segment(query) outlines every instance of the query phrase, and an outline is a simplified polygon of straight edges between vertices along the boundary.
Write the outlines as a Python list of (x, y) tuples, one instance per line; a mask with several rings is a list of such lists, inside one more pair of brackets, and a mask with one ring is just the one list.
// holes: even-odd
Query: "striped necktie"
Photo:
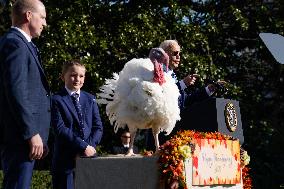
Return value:
[(71, 96), (74, 105), (79, 119), (79, 133), (81, 138), (83, 139), (84, 137), (84, 122), (82, 110), (81, 105), (79, 101), (79, 94), (75, 93), (74, 92)]

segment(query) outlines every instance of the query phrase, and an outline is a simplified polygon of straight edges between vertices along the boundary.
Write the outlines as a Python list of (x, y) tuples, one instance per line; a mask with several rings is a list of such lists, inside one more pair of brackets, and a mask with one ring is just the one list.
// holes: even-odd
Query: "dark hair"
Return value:
[(128, 128), (129, 127), (124, 127), (126, 128), (119, 128), (119, 129), (117, 133), (118, 136), (122, 136), (124, 133), (129, 132), (130, 132)]
[(62, 68), (62, 75), (64, 75), (70, 67), (74, 66), (77, 65), (75, 66), (80, 66), (86, 69), (84, 64), (81, 63), (79, 59), (72, 59), (74, 60), (70, 60), (63, 63)]

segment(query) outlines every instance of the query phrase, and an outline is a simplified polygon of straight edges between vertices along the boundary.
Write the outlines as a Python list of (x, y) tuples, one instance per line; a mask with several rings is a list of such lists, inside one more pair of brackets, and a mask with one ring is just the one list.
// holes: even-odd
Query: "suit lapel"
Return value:
[(87, 112), (89, 112), (90, 104), (92, 103), (88, 102), (88, 98), (86, 94), (82, 91), (81, 90), (80, 98), (80, 102), (82, 109), (84, 118), (85, 118), (86, 121), (87, 117)]
[(72, 99), (66, 90), (67, 89), (63, 89), (62, 91), (63, 95), (62, 98), (65, 104), (69, 110), (73, 115), (76, 119), (79, 124), (79, 120), (77, 112), (73, 103)]
[(43, 68), (39, 57), (37, 56), (35, 51), (34, 48), (31, 43), (27, 42), (26, 43), (35, 60), (37, 64), (37, 65), (39, 68), (41, 72), (44, 76), (46, 79), (46, 76)]
[(33, 56), (38, 67), (41, 73), (45, 79), (46, 83), (45, 84), (49, 90), (47, 79), (47, 78), (44, 71), (41, 63), (39, 59), (35, 53), (34, 48), (31, 43), (29, 43), (25, 37), (24, 37), (22, 33), (17, 30), (13, 28), (10, 31), (14, 33), (23, 40), (23, 41), (27, 46), (30, 52)]

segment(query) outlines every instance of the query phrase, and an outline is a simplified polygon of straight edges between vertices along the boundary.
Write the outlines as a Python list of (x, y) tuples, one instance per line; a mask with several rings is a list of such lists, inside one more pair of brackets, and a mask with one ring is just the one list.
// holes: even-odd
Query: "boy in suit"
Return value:
[(74, 180), (73, 182), (75, 164), (76, 158), (80, 156), (88, 157), (92, 157), (96, 155), (95, 147), (101, 140), (103, 129), (98, 107), (94, 96), (80, 89), (84, 83), (86, 69), (84, 65), (79, 62), (79, 60), (73, 60), (65, 63), (62, 67), (62, 73), (61, 77), (65, 84), (64, 88), (52, 97), (52, 124), (55, 134), (55, 139), (53, 156), (52, 161), (52, 180), (54, 189), (74, 189)]
[(50, 91), (48, 83), (41, 61), (38, 50), (31, 40), (40, 36), (42, 31), (46, 25), (46, 14), (45, 7), (41, 1), (37, 0), (18, 0), (14, 2), (12, 9), (12, 26), (9, 30), (0, 40), (0, 112), (1, 160), (4, 177), (2, 189), (26, 189), (30, 188), (31, 181), (35, 160), (43, 158), (48, 153), (47, 142), (50, 126)]

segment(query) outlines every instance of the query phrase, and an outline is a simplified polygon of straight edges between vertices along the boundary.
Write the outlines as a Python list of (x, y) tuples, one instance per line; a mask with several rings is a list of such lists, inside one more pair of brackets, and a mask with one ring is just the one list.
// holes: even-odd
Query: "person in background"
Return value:
[(54, 150), (52, 160), (52, 170), (51, 168), (53, 188), (56, 189), (74, 189), (74, 171), (76, 158), (81, 157), (94, 157), (96, 154), (95, 146), (99, 144), (103, 133), (103, 128), (98, 108), (95, 97), (89, 93), (86, 92), (80, 89), (84, 84), (86, 68), (79, 60), (72, 60), (64, 63), (62, 67), (62, 73), (61, 77), (65, 84), (64, 88), (52, 97), (52, 127), (54, 130), (55, 135)]
[[(113, 146), (112, 153), (115, 154), (126, 154), (129, 148), (130, 140), (131, 136), (130, 138), (130, 132), (125, 130), (121, 133), (120, 139), (121, 141), (120, 145), (117, 146)], [(138, 146), (133, 146), (133, 151), (135, 154), (139, 153), (139, 151), (137, 147)]]
[[(160, 48), (164, 49), (167, 54), (168, 54), (169, 58), (169, 71), (166, 73), (171, 75), (175, 80), (180, 92), (179, 105), (181, 112), (181, 119), (185, 118), (187, 112), (191, 105), (205, 100), (210, 98), (214, 93), (218, 91), (218, 89), (226, 83), (225, 81), (219, 81), (215, 83), (211, 83), (204, 87), (198, 88), (194, 86), (198, 76), (197, 74), (190, 74), (185, 77), (181, 80), (177, 80), (175, 75), (174, 70), (178, 69), (178, 68), (180, 64), (180, 56), (181, 48), (177, 41), (175, 40), (165, 40), (160, 44)], [(176, 126), (173, 131), (171, 135), (175, 134), (178, 130), (182, 129), (182, 123), (181, 125), (182, 119)], [(194, 90), (190, 90), (190, 92), (189, 92), (185, 90), (189, 87), (193, 87)]]
[[(175, 81), (178, 88), (180, 92), (179, 102), (179, 106), (181, 113), (181, 119), (183, 119), (187, 110), (192, 104), (200, 102), (209, 98), (216, 92), (217, 88), (215, 84), (209, 84), (202, 88), (197, 88), (194, 90), (192, 90), (189, 92), (185, 90), (189, 87), (194, 87), (195, 83), (199, 76), (196, 74), (190, 74), (185, 77), (181, 80), (178, 80), (174, 71), (179, 67), (180, 63), (181, 55), (180, 57), (181, 48), (176, 40), (166, 40), (161, 43), (159, 47), (165, 51), (169, 57), (169, 63), (168, 70), (164, 69), (165, 73), (170, 75)], [(159, 135), (159, 140), (161, 144), (162, 144), (172, 136), (178, 132), (179, 130), (184, 129), (181, 123), (182, 120), (178, 122), (170, 135), (166, 136), (163, 133)], [(150, 128), (145, 136), (146, 146), (146, 150), (154, 150), (154, 140), (151, 134), (152, 130)], [(224, 81), (220, 81), (219, 84), (224, 84)]]
[(35, 160), (41, 159), (48, 154), (47, 142), (50, 126), (50, 91), (47, 79), (41, 63), (38, 49), (31, 40), (40, 36), (42, 31), (46, 25), (46, 12), (44, 4), (39, 0), (16, 0), (12, 7), (12, 26), (9, 30), (0, 40), (0, 112), (1, 160), (4, 177), (2, 189), (29, 189), (30, 187)]
[(165, 40), (160, 44), (160, 48), (161, 48), (168, 54), (169, 58), (169, 71), (166, 73), (171, 75), (173, 79), (175, 79), (177, 85), (179, 89), (181, 94), (179, 104), (181, 111), (185, 108), (191, 105), (196, 102), (199, 102), (206, 99), (215, 93), (216, 87), (214, 84), (210, 84), (203, 88), (197, 89), (190, 93), (186, 92), (185, 89), (189, 87), (194, 85), (196, 81), (199, 76), (196, 74), (190, 74), (185, 77), (181, 80), (178, 80), (175, 74), (174, 70), (178, 68), (180, 64), (180, 60), (181, 56), (180, 57), (181, 48), (177, 41), (175, 40)]

